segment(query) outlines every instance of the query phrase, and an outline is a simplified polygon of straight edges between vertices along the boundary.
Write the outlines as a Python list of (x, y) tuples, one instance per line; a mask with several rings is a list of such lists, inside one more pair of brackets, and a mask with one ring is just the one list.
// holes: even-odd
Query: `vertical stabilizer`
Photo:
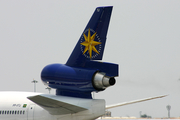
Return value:
[(90, 60), (102, 60), (104, 49), (106, 41), (106, 37), (108, 29), (110, 19), (112, 10), (112, 6), (108, 7), (100, 7), (96, 8), (91, 18), (83, 32), (71, 55), (68, 60), (66, 64), (66, 65), (74, 67), (84, 67), (85, 63)]
[(105, 90), (106, 88), (114, 85), (116, 81), (114, 77), (118, 76), (118, 64), (108, 63), (96, 61), (93, 60), (102, 60), (106, 39), (109, 24), (112, 10), (113, 7), (109, 6), (107, 7), (97, 7), (94, 12), (91, 18), (80, 37), (78, 42), (77, 43), (66, 64), (52, 64), (48, 65), (42, 70), (41, 74), (41, 78), (44, 84), (48, 85), (51, 89), (52, 88), (56, 89), (56, 95), (75, 97), (92, 99), (91, 93), (92, 91), (96, 91), (96, 92)]

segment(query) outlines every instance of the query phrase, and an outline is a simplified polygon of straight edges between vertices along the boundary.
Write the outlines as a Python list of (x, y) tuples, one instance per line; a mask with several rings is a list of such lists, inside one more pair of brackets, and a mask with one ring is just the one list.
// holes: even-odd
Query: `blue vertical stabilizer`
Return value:
[(86, 98), (90, 99), (92, 98), (91, 93), (92, 91), (96, 91), (96, 92), (105, 90), (108, 87), (114, 85), (116, 81), (114, 77), (118, 77), (118, 64), (117, 64), (95, 61), (93, 60), (102, 60), (106, 39), (108, 28), (112, 10), (112, 6), (107, 6), (109, 7), (100, 7), (96, 8), (92, 16), (75, 47), (66, 64), (54, 64), (48, 65), (42, 70), (41, 74), (41, 78), (43, 82), (51, 88), (57, 89), (56, 90), (56, 95), (69, 96), (73, 97)]
[(68, 60), (66, 64), (66, 65), (74, 67), (84, 67), (85, 63), (90, 60), (102, 60), (104, 49), (106, 41), (106, 37), (108, 29), (110, 19), (112, 10), (113, 7), (111, 6), (109, 7), (100, 7), (96, 8), (91, 18), (83, 32), (71, 55)]

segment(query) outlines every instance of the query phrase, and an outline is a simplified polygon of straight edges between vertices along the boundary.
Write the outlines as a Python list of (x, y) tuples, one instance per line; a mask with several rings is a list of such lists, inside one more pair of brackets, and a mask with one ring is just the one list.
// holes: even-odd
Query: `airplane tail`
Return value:
[(106, 37), (108, 29), (110, 19), (112, 10), (113, 7), (111, 6), (107, 7), (97, 7), (94, 12), (90, 20), (84, 30), (72, 53), (69, 58), (66, 64), (67, 65), (73, 67), (84, 67), (87, 61), (92, 60), (102, 60), (104, 49), (106, 41)]
[(90, 20), (82, 34), (74, 49), (65, 65), (63, 64), (54, 64), (48, 65), (42, 70), (41, 74), (41, 78), (44, 84), (45, 84), (52, 88), (56, 89), (56, 95), (69, 96), (73, 97), (88, 98), (92, 98), (91, 93), (93, 91), (102, 91), (106, 89), (106, 88), (115, 84), (115, 79), (114, 77), (118, 76), (118, 64), (117, 64), (102, 62), (92, 61), (95, 60), (102, 60), (104, 48), (105, 47), (106, 37), (112, 10), (112, 6), (108, 7), (100, 7), (96, 8)]

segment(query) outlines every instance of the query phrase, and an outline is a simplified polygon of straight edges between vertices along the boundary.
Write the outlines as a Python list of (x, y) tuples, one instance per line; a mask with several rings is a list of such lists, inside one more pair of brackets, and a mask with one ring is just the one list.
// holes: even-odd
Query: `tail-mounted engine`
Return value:
[(104, 74), (106, 73), (102, 73), (98, 72), (96, 74), (95, 72), (94, 78), (93, 76), (92, 83), (93, 85), (96, 90), (103, 90), (110, 86), (114, 85), (116, 81), (115, 81), (114, 77), (109, 77)]
[(102, 60), (103, 57), (107, 34), (113, 6), (110, 6), (106, 7), (100, 7), (96, 8), (93, 14), (84, 30), (81, 35), (75, 47), (65, 65), (59, 64), (52, 64), (47, 66), (42, 70), (41, 77), (43, 82), (50, 87), (56, 89), (56, 93), (57, 95), (61, 95), (75, 97), (88, 98), (92, 98), (91, 96), (91, 92), (94, 91), (101, 91), (106, 89), (106, 88), (115, 84), (115, 80), (114, 77), (118, 76), (118, 66), (119, 65), (110, 63), (98, 62), (95, 60)]
[[(110, 75), (110, 73), (108, 73), (108, 69), (106, 72), (106, 70), (96, 69), (91, 66), (91, 68), (81, 68), (71, 67), (66, 65), (60, 64), (50, 64), (52, 65), (48, 65), (42, 70), (41, 77), (41, 78), (44, 84), (52, 88), (57, 89), (56, 94), (61, 95), (70, 96), (74, 95), (76, 97), (81, 97), (81, 95), (88, 94), (88, 96), (93, 91), (102, 91), (106, 89), (106, 88), (115, 84), (115, 80), (114, 76)], [(107, 66), (105, 63), (104, 64), (104, 66)]]

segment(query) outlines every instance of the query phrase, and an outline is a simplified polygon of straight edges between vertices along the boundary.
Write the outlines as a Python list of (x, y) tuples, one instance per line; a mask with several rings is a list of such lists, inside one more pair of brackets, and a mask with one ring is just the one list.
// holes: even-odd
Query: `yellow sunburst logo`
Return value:
[(99, 54), (99, 53), (95, 46), (101, 44), (101, 42), (94, 41), (96, 35), (96, 31), (91, 37), (90, 28), (88, 31), (88, 36), (86, 36), (83, 32), (83, 34), (85, 41), (80, 44), (84, 46), (85, 46), (83, 53), (84, 54), (88, 51), (90, 58), (91, 60), (92, 56), (92, 51), (93, 51)]

